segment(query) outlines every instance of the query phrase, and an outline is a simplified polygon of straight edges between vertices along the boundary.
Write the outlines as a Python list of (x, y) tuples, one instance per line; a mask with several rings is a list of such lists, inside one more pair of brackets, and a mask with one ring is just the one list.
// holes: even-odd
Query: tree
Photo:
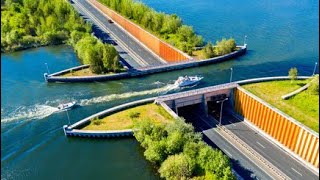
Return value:
[(206, 45), (202, 50), (203, 57), (206, 59), (214, 57), (214, 49), (212, 43), (209, 41)]
[(177, 155), (172, 155), (170, 156), (162, 163), (160, 168), (159, 171), (161, 177), (170, 180), (177, 180), (186, 179), (190, 177), (191, 177), (193, 168), (191, 164), (190, 165), (185, 155), (183, 154), (179, 154)]
[(292, 68), (291, 68), (288, 73), (289, 78), (290, 76), (291, 82), (291, 83), (296, 79), (298, 75), (298, 71), (296, 67)]
[(159, 140), (161, 141), (150, 141), (150, 144), (149, 142), (148, 147), (144, 153), (145, 156), (147, 160), (158, 165), (160, 165), (167, 157), (167, 155), (165, 151), (166, 147), (165, 141), (163, 140)]
[(319, 75), (317, 75), (314, 77), (313, 78), (310, 83), (310, 86), (308, 88), (309, 93), (315, 95), (319, 95)]
[(214, 49), (215, 55), (218, 56), (224, 55), (230, 53), (236, 49), (236, 44), (234, 39), (231, 39), (233, 38), (226, 40), (228, 39), (224, 38), (220, 41), (217, 41), (216, 43), (216, 47)]

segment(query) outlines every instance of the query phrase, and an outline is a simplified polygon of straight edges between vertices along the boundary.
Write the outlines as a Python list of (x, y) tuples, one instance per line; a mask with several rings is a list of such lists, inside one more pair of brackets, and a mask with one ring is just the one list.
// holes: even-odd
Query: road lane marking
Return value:
[(234, 126), (237, 126), (235, 124), (230, 121), (227, 121)]
[(226, 153), (226, 155), (227, 153), (229, 157), (232, 157), (232, 154), (225, 149), (223, 149)]
[(263, 148), (265, 148), (263, 145), (258, 142), (256, 143), (258, 144)]
[(293, 168), (291, 168), (291, 169), (301, 176), (302, 176), (302, 174), (298, 172), (298, 171)]

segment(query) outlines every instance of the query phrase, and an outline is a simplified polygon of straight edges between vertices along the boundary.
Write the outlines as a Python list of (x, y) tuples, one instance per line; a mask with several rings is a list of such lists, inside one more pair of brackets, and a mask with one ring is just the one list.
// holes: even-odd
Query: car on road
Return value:
[(110, 23), (112, 23), (114, 22), (110, 19), (108, 19), (109, 24)]

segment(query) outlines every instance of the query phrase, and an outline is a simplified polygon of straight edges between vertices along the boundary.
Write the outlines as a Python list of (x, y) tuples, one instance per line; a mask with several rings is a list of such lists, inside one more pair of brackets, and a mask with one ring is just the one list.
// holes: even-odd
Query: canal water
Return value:
[(66, 45), (40, 48), (1, 55), (1, 179), (130, 179), (159, 179), (157, 171), (143, 156), (143, 150), (133, 138), (98, 140), (71, 138), (66, 138), (63, 133), (62, 126), (69, 123), (66, 112), (57, 112), (56, 106), (61, 103), (76, 100), (80, 106), (68, 112), (71, 124), (85, 117), (110, 107), (134, 100), (169, 93), (188, 90), (172, 89), (171, 85), (179, 75), (204, 75), (203, 83), (189, 89), (199, 88), (228, 82), (230, 78), (230, 68), (233, 68), (233, 80), (269, 76), (287, 75), (288, 70), (292, 67), (297, 67), (300, 75), (312, 75), (314, 64), (319, 58), (319, 15), (318, 10), (319, 2), (315, 0), (300, 1), (296, 0), (290, 1), (217, 1), (207, 0), (189, 1), (181, 0), (163, 1), (144, 0), (144, 2), (159, 11), (170, 13), (175, 13), (183, 19), (184, 23), (193, 26), (197, 33), (202, 35), (205, 39), (214, 42), (222, 37), (234, 37), (238, 44), (243, 44), (244, 36), (247, 35), (248, 51), (246, 55), (223, 63), (172, 72), (151, 75), (139, 78), (97, 83), (77, 83), (73, 84), (63, 83), (48, 84), (44, 82), (43, 73), (47, 72), (46, 63), (50, 72), (54, 72), (80, 64), (72, 49)]

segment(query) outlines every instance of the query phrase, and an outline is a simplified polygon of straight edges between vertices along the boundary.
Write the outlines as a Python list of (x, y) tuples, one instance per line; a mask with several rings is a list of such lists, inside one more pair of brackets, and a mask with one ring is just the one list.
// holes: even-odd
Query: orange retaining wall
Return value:
[(171, 62), (178, 62), (188, 60), (188, 57), (181, 52), (170, 45), (162, 41), (158, 38), (148, 32), (132, 22), (123, 17), (114, 11), (95, 0), (87, 0), (89, 1), (93, 4), (99, 9), (111, 18), (127, 31), (137, 39), (145, 45), (156, 54), (166, 61), (170, 63)]
[(300, 125), (275, 111), (255, 99), (239, 88), (235, 88), (234, 93), (234, 107), (236, 112), (240, 114), (249, 121), (256, 126), (285, 146), (304, 160), (309, 163), (313, 165), (314, 167), (319, 168), (319, 138), (308, 130), (304, 128)]

